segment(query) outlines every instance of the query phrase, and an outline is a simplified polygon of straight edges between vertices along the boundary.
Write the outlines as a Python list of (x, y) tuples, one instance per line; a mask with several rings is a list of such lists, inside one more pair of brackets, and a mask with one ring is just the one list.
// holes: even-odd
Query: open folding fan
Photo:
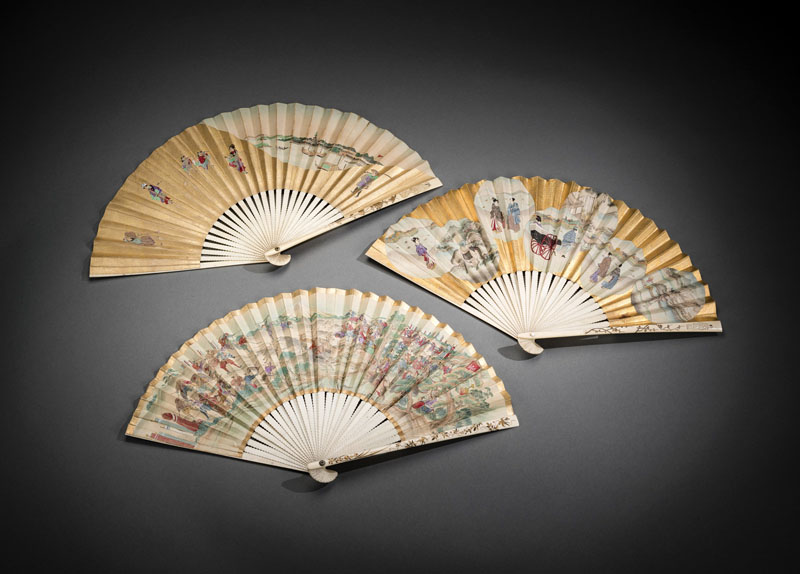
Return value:
[(220, 318), (184, 344), (161, 369), (140, 400), (126, 434), (163, 443), (308, 472), (319, 482), (329, 482), (337, 476), (330, 465), (413, 446), (517, 426), (509, 397), (500, 379), (470, 344), (448, 326), (402, 302), (362, 292), (320, 288), (267, 298)]
[(500, 178), (465, 185), (421, 205), (389, 228), (370, 248), (366, 255), (510, 335), (528, 352), (536, 355), (543, 350), (534, 339), (602, 334), (704, 331), (722, 331), (709, 290), (687, 255), (662, 229), (623, 202), (577, 184), (539, 178)]
[(395, 136), (353, 113), (307, 105), (278, 103), (220, 114), (185, 130), (155, 150), (129, 177), (106, 208), (95, 239), (90, 265), (90, 277), (150, 273), (269, 261), (280, 266), (290, 261), (285, 249), (359, 217), (441, 185), (426, 161)]

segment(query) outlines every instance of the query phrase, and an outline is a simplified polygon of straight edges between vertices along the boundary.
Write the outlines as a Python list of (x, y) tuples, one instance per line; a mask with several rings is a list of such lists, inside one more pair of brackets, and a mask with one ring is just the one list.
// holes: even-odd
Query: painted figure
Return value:
[(507, 224), (509, 229), (513, 231), (519, 231), (520, 227), (521, 217), (521, 211), (519, 205), (514, 197), (512, 197), (511, 202), (508, 206), (507, 211)]
[(491, 220), (491, 230), (497, 232), (502, 232), (504, 225), (504, 217), (502, 212), (500, 209), (498, 200), (494, 197), (492, 200), (492, 206), (489, 213)]
[(226, 372), (228, 372), (228, 366), (231, 365), (238, 368), (240, 366), (235, 363), (233, 359), (233, 355), (228, 354), (220, 352), (216, 358), (216, 366), (220, 368)]
[(137, 245), (148, 246), (152, 246), (156, 245), (156, 241), (152, 237), (148, 235), (139, 235), (136, 233), (131, 231), (127, 231), (124, 235), (123, 240), (125, 242), (132, 243)]
[(370, 169), (364, 173), (361, 179), (360, 179), (351, 193), (354, 193), (357, 198), (362, 191), (366, 190), (374, 180), (378, 179), (378, 173), (375, 169)]
[(421, 243), (417, 237), (413, 237), (412, 241), (415, 245), (415, 250), (418, 255), (423, 258), (425, 264), (428, 269), (433, 269), (436, 265), (434, 258), (429, 253), (426, 247)]
[(180, 160), (182, 169), (186, 172), (190, 172), (194, 165), (193, 161), (188, 157), (184, 155), (182, 155)]
[(541, 222), (541, 216), (537, 215), (531, 222), (531, 236), (544, 236), (547, 234)]
[(606, 281), (601, 284), (601, 288), (610, 289), (614, 287), (618, 281), (620, 276), (620, 267), (616, 267), (611, 273), (610, 278)]
[(202, 150), (197, 152), (197, 160), (195, 161), (195, 165), (204, 169), (208, 170), (210, 166), (210, 156), (208, 152)]
[(166, 205), (172, 203), (171, 197), (168, 197), (160, 187), (147, 183), (142, 183), (141, 187), (144, 189), (147, 189), (150, 194), (151, 199), (155, 201), (160, 201), (161, 203)]
[(234, 144), (230, 144), (229, 149), (229, 154), (227, 157), (228, 165), (236, 169), (240, 173), (248, 174), (245, 166), (239, 156)]
[[(576, 242), (577, 238), (577, 226), (575, 226), (564, 235), (561, 240), (562, 242), (562, 246), (565, 248), (564, 251), (569, 251)], [(561, 257), (566, 257), (565, 253), (562, 253)]]
[(612, 261), (612, 253), (608, 252), (598, 265), (598, 267), (591, 276), (590, 279), (593, 283), (597, 283), (601, 279), (607, 275)]

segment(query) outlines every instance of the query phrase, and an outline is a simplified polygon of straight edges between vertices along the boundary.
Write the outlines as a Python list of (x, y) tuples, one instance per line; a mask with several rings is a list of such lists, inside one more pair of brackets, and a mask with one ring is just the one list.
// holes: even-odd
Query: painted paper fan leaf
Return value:
[(502, 382), (472, 346), (445, 324), (405, 303), (368, 293), (319, 288), (266, 298), (231, 313), (201, 331), (183, 345), (160, 370), (142, 396), (125, 434), (171, 445), (307, 472), (319, 481), (328, 482), (337, 476), (329, 465), (434, 442), (513, 427), (518, 424)]
[(278, 103), (241, 109), (209, 118), (177, 135), (155, 150), (129, 177), (106, 208), (95, 239), (90, 264), (91, 277), (150, 273), (264, 262), (282, 265), (288, 262), (287, 248), (372, 212), (441, 185), (427, 162), (397, 137), (356, 114), (314, 106)]
[(541, 338), (627, 333), (686, 332), (721, 332), (714, 301), (697, 268), (663, 229), (621, 201), (578, 184), (539, 178), (499, 178), (462, 186), (421, 205), (395, 223), (368, 249), (367, 256), (512, 336), (530, 353), (537, 354), (542, 350), (535, 340)]

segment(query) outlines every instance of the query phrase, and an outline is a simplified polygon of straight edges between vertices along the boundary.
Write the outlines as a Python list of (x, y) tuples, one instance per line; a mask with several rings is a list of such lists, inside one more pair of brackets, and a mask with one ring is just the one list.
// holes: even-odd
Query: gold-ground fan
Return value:
[(94, 243), (89, 272), (92, 277), (162, 272), (269, 261), (277, 266), (288, 263), (287, 248), (362, 216), (441, 185), (425, 160), (392, 134), (357, 115), (317, 106), (278, 103), (239, 109), (210, 118), (184, 131), (156, 149), (128, 178), (104, 211)]
[(709, 332), (722, 331), (709, 290), (689, 258), (662, 228), (623, 202), (573, 182), (520, 177), (502, 178), (462, 186), (419, 206), (390, 227), (370, 248), (366, 255), (517, 339), (525, 350), (536, 355), (542, 350), (535, 339), (622, 333)]

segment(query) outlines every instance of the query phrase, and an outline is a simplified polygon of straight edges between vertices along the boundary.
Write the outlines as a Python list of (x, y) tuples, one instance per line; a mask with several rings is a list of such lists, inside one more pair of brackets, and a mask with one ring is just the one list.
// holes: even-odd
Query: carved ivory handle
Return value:
[(332, 470), (326, 467), (328, 461), (322, 460), (307, 464), (308, 471), (312, 478), (318, 482), (325, 483), (332, 482), (338, 475), (337, 471)]
[(276, 266), (283, 266), (287, 264), (291, 259), (291, 255), (280, 252), (280, 247), (275, 247), (273, 251), (265, 252), (264, 255), (265, 259), (270, 263)]
[(536, 343), (535, 338), (535, 334), (532, 332), (527, 332), (525, 333), (521, 333), (517, 335), (517, 340), (520, 346), (527, 352), (531, 354), (536, 355), (540, 354), (544, 349)]

